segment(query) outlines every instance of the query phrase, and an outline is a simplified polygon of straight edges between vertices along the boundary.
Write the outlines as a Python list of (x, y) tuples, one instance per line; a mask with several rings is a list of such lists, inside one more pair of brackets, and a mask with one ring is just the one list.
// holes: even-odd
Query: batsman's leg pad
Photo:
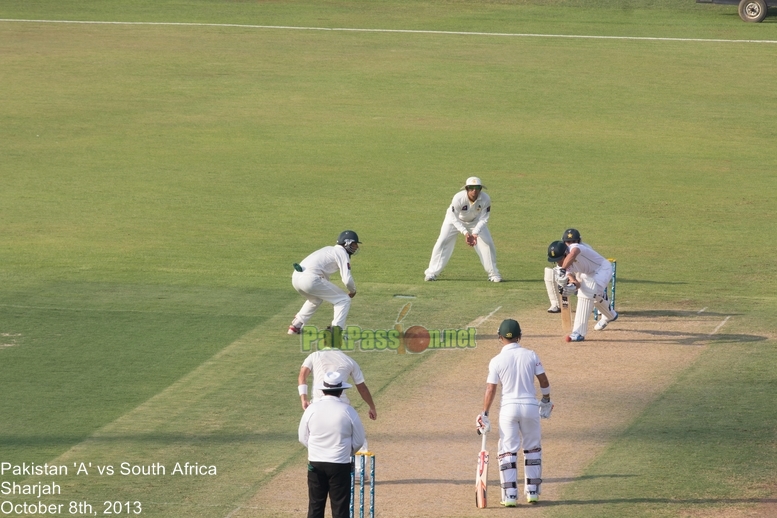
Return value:
[(602, 315), (608, 322), (613, 319), (615, 315), (613, 311), (611, 310), (608, 299), (602, 295), (595, 295), (593, 300), (594, 306)]
[(524, 455), (525, 491), (527, 494), (531, 491), (536, 491), (538, 495), (541, 494), (542, 470), (541, 458), (542, 456), (540, 447), (532, 450), (524, 450)]
[(581, 296), (578, 296), (575, 318), (573, 328), (573, 332), (585, 336), (587, 333), (587, 329), (589, 317), (592, 311), (593, 304), (593, 300), (589, 298), (585, 298)]
[(511, 500), (513, 501), (517, 500), (517, 452), (506, 452), (499, 455), (500, 473), (500, 477), (502, 498), (502, 502)]

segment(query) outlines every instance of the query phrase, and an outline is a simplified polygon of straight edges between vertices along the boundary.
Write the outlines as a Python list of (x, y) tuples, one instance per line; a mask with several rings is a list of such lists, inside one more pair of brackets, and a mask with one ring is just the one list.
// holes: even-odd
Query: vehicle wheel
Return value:
[(765, 0), (741, 0), (738, 8), (739, 16), (743, 21), (757, 23), (763, 21), (767, 14), (767, 6)]

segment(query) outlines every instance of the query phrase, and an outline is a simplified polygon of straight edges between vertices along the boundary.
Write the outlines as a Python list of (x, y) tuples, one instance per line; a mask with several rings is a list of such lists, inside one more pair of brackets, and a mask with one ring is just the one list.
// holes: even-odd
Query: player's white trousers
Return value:
[(538, 403), (534, 400), (528, 403), (501, 404), (499, 418), (499, 429), (500, 437), (498, 449), (499, 456), (504, 453), (523, 451), (525, 480), (524, 491), (539, 491), (539, 483), (528, 484), (529, 480), (541, 479), (541, 429)]
[(555, 274), (553, 269), (545, 267), (544, 280), (551, 307), (559, 307), (558, 288)]
[(607, 286), (611, 279), (612, 275), (612, 265), (608, 261), (598, 270), (593, 275), (583, 274), (576, 274), (580, 281), (581, 285), (578, 291), (577, 304), (573, 332), (586, 337), (588, 326), (588, 320), (593, 308), (596, 307), (608, 321), (615, 316), (611, 311), (607, 302), (603, 298), (605, 294)]
[[(434, 246), (429, 266), (425, 273), (426, 277), (432, 275), (436, 276), (440, 274), (447, 264), (451, 257), (455, 246), (457, 237), (460, 233), (458, 229), (450, 222), (446, 218), (443, 223), (441, 229), (438, 239)], [(482, 265), (489, 277), (501, 277), (496, 265), (496, 253), (493, 240), (487, 227), (483, 227), (478, 236), (477, 244), (474, 247)], [(472, 231), (475, 225), (469, 225), (463, 223), (468, 230)]]
[(331, 325), (345, 329), (347, 316), (350, 308), (351, 299), (345, 291), (341, 289), (325, 278), (305, 272), (294, 272), (292, 276), (292, 285), (299, 293), (307, 299), (296, 316), (294, 323), (304, 325), (308, 322), (323, 301), (331, 302), (334, 307), (334, 317)]

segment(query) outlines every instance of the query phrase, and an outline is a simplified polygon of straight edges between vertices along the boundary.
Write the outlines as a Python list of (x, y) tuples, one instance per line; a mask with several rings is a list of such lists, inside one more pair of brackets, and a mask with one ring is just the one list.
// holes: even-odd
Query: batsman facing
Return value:
[(603, 316), (594, 329), (603, 330), (609, 322), (617, 320), (619, 314), (611, 308), (606, 296), (606, 288), (612, 276), (612, 264), (586, 244), (582, 243), (579, 231), (572, 228), (565, 230), (561, 241), (553, 241), (548, 248), (548, 262), (558, 263), (555, 270), (561, 295), (577, 295), (577, 306), (573, 330), (567, 337), (567, 341), (577, 342), (585, 340), (588, 326), (588, 319), (594, 306)]

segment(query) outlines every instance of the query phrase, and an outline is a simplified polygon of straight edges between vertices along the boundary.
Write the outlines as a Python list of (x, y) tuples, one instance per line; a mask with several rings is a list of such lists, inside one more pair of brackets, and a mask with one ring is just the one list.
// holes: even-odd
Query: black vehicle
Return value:
[(753, 22), (755, 23), (763, 21), (767, 14), (768, 7), (777, 7), (777, 0), (696, 0), (697, 3), (726, 4), (724, 5), (738, 5), (738, 12), (741, 19), (746, 22)]

